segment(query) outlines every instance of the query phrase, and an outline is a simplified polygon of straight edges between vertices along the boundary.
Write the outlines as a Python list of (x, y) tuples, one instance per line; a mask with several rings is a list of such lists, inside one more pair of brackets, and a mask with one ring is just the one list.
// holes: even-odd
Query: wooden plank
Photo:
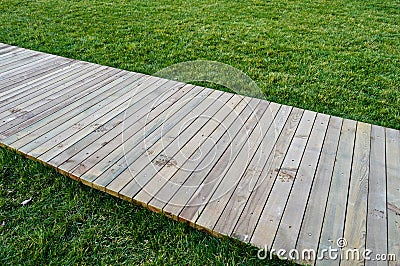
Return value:
[(394, 254), (396, 257), (396, 261), (392, 261), (389, 265), (398, 265), (400, 258), (400, 243), (399, 239), (400, 231), (400, 165), (400, 132), (397, 130), (386, 128), (386, 156), (387, 194), (387, 204), (388, 226), (388, 254)]
[[(19, 76), (20, 79), (16, 79), (14, 78), (10, 79), (8, 85), (3, 87), (0, 91), (0, 98), (8, 98), (12, 96), (15, 96), (17, 91), (23, 92), (26, 91), (26, 88), (35, 88), (34, 84), (39, 84), (53, 75), (55, 76), (59, 74), (60, 72), (65, 71), (69, 68), (78, 64), (78, 61), (72, 60), (57, 60), (54, 64), (50, 64), (44, 67), (42, 67), (30, 75)], [(85, 63), (81, 63), (82, 66)], [(85, 64), (88, 65), (88, 63)]]
[[(312, 250), (316, 251), (318, 248), (319, 237), (321, 232), (324, 214), (328, 196), (336, 156), (343, 119), (336, 117), (330, 117), (329, 124), (327, 131), (318, 165), (305, 212), (300, 230), (297, 239), (296, 249), (300, 251), (308, 250)], [(309, 253), (309, 260), (307, 256), (303, 262), (311, 265), (316, 258), (316, 254)]]
[[(17, 141), (13, 142), (10, 146), (27, 154), (28, 152), (42, 144), (42, 143), (64, 131), (65, 131), (70, 127), (80, 128), (85, 122), (79, 123), (85, 118), (99, 112), (100, 108), (119, 97), (122, 92), (128, 92), (127, 87), (116, 92), (112, 90), (104, 93), (97, 94), (96, 99), (89, 104), (89, 106), (82, 104), (80, 109), (75, 110), (70, 113), (65, 113), (49, 123), (44, 124), (40, 122), (31, 125), (29, 129), (30, 134), (25, 135), (24, 137), (20, 137)], [(113, 70), (109, 75), (103, 75), (94, 80), (95, 83), (102, 81), (106, 83), (108, 79), (113, 79), (117, 71)], [(86, 87), (91, 87), (89, 82)], [(115, 78), (118, 79), (120, 75)]]
[[(118, 139), (114, 142), (111, 150), (107, 148), (101, 149), (94, 154), (93, 154), (85, 160), (84, 164), (79, 162), (79, 164), (76, 168), (71, 170), (73, 175), (80, 179), (82, 175), (86, 174), (86, 178), (94, 177), (92, 178), (94, 179), (87, 183), (91, 185), (91, 182), (99, 176), (99, 174), (92, 174), (92, 167), (97, 166), (97, 170), (95, 167), (94, 171), (98, 171), (104, 172), (110, 167), (110, 163), (115, 163), (123, 159), (125, 155), (125, 150), (127, 151), (135, 146), (125, 145), (124, 141), (129, 139), (133, 136), (129, 135), (133, 132), (125, 132), (125, 130), (121, 134), (121, 139)], [(153, 89), (159, 88), (163, 88), (162, 85), (168, 81), (152, 77), (140, 86), (149, 91), (155, 95), (160, 95), (165, 91), (158, 92)], [(138, 139), (136, 140), (142, 141), (141, 138), (144, 134), (143, 132), (135, 131), (134, 136)], [(112, 143), (109, 143), (108, 147)]]
[[(93, 84), (98, 81), (92, 79), (89, 81), (80, 80), (80, 76), (75, 77), (75, 81), (79, 80), (78, 82), (73, 82), (72, 76), (67, 78), (71, 80), (64, 83), (60, 80), (60, 88), (67, 88), (68, 92), (63, 97), (60, 102), (49, 102), (53, 107), (44, 104), (28, 113), (27, 116), (18, 116), (7, 123), (2, 125), (3, 132), (1, 134), (9, 139), (3, 140), (7, 143), (11, 143), (17, 140), (18, 138), (30, 133), (29, 129), (37, 128), (44, 125), (65, 112), (72, 110), (72, 105), (76, 106), (75, 102), (84, 97), (90, 97), (101, 85), (105, 86), (110, 83), (124, 75), (123, 71), (119, 74), (109, 77), (110, 74), (115, 74), (111, 72), (112, 73), (104, 75), (109, 78), (98, 84)], [(56, 88), (56, 83), (51, 86)], [(85, 73), (80, 73), (83, 77)], [(89, 71), (88, 68), (85, 72)]]
[[(115, 166), (118, 170), (113, 170), (112, 172), (117, 175), (127, 167), (125, 158), (127, 153), (142, 141), (147, 136), (153, 132), (158, 126), (162, 125), (162, 119), (158, 118), (156, 122), (151, 122), (150, 130), (146, 131), (128, 132), (124, 130), (123, 134), (116, 147), (110, 151), (107, 149), (102, 149), (85, 160), (84, 164), (80, 163), (78, 167), (74, 170), (72, 170), (72, 174), (77, 177), (81, 178), (82, 182), (86, 183), (91, 185), (94, 180), (107, 171), (108, 171), (111, 166)], [(155, 84), (151, 86), (155, 88), (166, 82), (166, 80), (157, 79)], [(162, 93), (156, 94), (157, 95), (163, 94)], [(135, 133), (132, 136), (131, 133)]]
[(16, 49), (19, 49), (16, 47), (4, 44), (0, 47), (0, 56), (1, 56), (10, 52)]
[[(214, 95), (215, 100), (210, 97), (206, 99), (212, 102), (208, 108), (204, 109), (202, 113), (197, 113), (189, 114), (187, 120), (180, 123), (173, 128), (157, 142), (147, 149), (145, 155), (139, 158), (129, 166), (132, 173), (136, 173), (134, 180), (136, 185), (136, 189), (132, 190), (132, 200), (145, 206), (153, 197), (172, 177), (178, 170), (186, 171), (187, 169), (183, 168), (184, 163), (194, 155), (205, 136), (211, 134), (213, 129), (210, 125), (217, 125), (208, 123), (213, 119), (220, 119), (218, 115), (224, 108), (225, 105), (231, 105), (232, 94), (228, 93), (221, 93), (218, 98)], [(238, 101), (237, 96), (232, 99)]]
[(67, 99), (77, 92), (77, 90), (81, 90), (91, 82), (98, 82), (99, 79), (104, 79), (104, 75), (108, 72), (115, 74), (116, 71), (111, 71), (105, 67), (100, 68), (88, 69), (88, 71), (75, 79), (65, 83), (61, 86), (53, 86), (47, 91), (34, 97), (29, 99), (29, 95), (27, 96), (29, 100), (26, 100), (18, 104), (10, 103), (1, 107), (0, 108), (0, 122), (4, 131), (10, 127), (5, 125), (6, 124), (14, 125), (13, 120), (22, 116), (26, 119), (32, 118), (43, 110), (47, 110), (65, 100), (65, 96), (68, 96)]
[[(264, 203), (268, 199), (269, 192), (275, 179), (274, 177), (277, 171), (280, 167), (287, 149), (289, 145), (303, 113), (303, 110), (295, 108), (292, 109), (283, 129), (279, 136), (273, 152), (268, 158), (267, 165), (261, 174), (263, 176), (256, 186), (256, 188), (247, 201), (239, 219), (231, 232), (228, 232), (231, 236), (239, 239), (245, 242), (249, 242), (252, 233), (261, 214)], [(258, 192), (262, 190), (262, 193)]]
[(27, 101), (33, 102), (42, 100), (41, 94), (42, 95), (52, 90), (56, 92), (58, 87), (60, 91), (65, 88), (63, 85), (69, 81), (75, 80), (84, 74), (85, 69), (90, 70), (89, 66), (83, 67), (79, 65), (72, 69), (66, 69), (67, 72), (59, 78), (50, 77), (48, 81), (42, 84), (36, 84), (24, 87), (16, 86), (14, 90), (10, 90), (2, 94), (1, 100), (0, 113), (5, 113), (3, 112), (11, 110), (16, 110), (21, 108), (20, 104), (26, 104)]
[(151, 123), (144, 128), (140, 134), (135, 135), (123, 144), (124, 149), (122, 157), (117, 156), (118, 160), (117, 163), (103, 171), (104, 167), (98, 168), (96, 166), (89, 171), (89, 179), (93, 176), (97, 176), (92, 185), (99, 189), (105, 189), (105, 187), (112, 187), (113, 192), (119, 192), (121, 189), (123, 194), (128, 199), (133, 191), (130, 190), (135, 188), (136, 181), (130, 182), (137, 177), (133, 175), (129, 166), (142, 154), (148, 149), (152, 147), (157, 141), (187, 117), (203, 111), (203, 108), (207, 108), (210, 104), (208, 97), (211, 93), (211, 97), (219, 97), (220, 92), (212, 91), (204, 88), (195, 98), (182, 102), (181, 102), (174, 106), (175, 108), (167, 112), (157, 119), (153, 124)]
[(251, 243), (259, 247), (271, 246), (286, 204), (291, 188), (296, 177), (301, 160), (317, 113), (306, 110), (304, 113), (296, 132), (287, 152), (272, 189), (258, 222), (251, 239)]
[[(385, 146), (385, 128), (373, 125), (371, 129), (371, 141), (370, 162), (369, 181), (368, 204), (368, 212), (366, 234), (366, 248), (372, 251), (369, 257), (374, 257), (378, 254), (388, 254), (387, 243), (388, 237), (387, 230), (386, 193), (387, 189), (386, 184), (386, 169)], [(387, 262), (383, 261), (376, 261), (366, 260), (366, 265), (387, 265)]]
[[(146, 109), (145, 107), (154, 102), (154, 98), (146, 102), (146, 98), (151, 98), (146, 96), (133, 102), (129, 98), (129, 103), (126, 110), (119, 113), (107, 121), (100, 124), (96, 120), (96, 126), (91, 130), (90, 126), (86, 126), (81, 130), (77, 132), (72, 136), (60, 142), (56, 146), (40, 155), (38, 158), (42, 160), (51, 162), (53, 165), (58, 166), (80, 151), (84, 148), (86, 155), (89, 155), (88, 149), (91, 144), (96, 141), (100, 141), (103, 147), (105, 142), (108, 144), (112, 139), (122, 132), (122, 130), (127, 128), (154, 109)], [(161, 96), (162, 101), (167, 101), (170, 96), (177, 92), (185, 84), (178, 82), (174, 82), (170, 81), (165, 83), (158, 88), (168, 86), (169, 90)], [(75, 135), (79, 135), (76, 137), (72, 137)]]
[[(280, 222), (279, 227), (272, 246), (276, 250), (283, 249), (290, 250), (296, 247), (297, 236), (300, 229), (302, 220), (306, 207), (307, 201), (315, 175), (329, 121), (329, 115), (319, 114), (317, 116), (312, 130), (302, 159), (296, 177)], [(319, 214), (322, 215), (323, 211)]]
[(85, 117), (81, 117), (77, 116), (58, 126), (57, 130), (52, 130), (43, 134), (38, 138), (21, 148), (19, 149), (33, 157), (38, 157), (52, 148), (62, 145), (62, 147), (69, 146), (76, 142), (84, 136), (94, 131), (104, 131), (106, 130), (104, 125), (115, 117), (124, 114), (125, 110), (129, 107), (129, 98), (120, 90), (99, 103), (99, 104), (90, 108), (90, 113), (86, 111), (88, 115)]
[[(274, 156), (276, 144), (279, 136), (282, 131), (292, 109), (290, 106), (281, 106), (278, 113), (270, 127), (268, 129), (256, 153), (244, 175), (243, 180), (237, 187), (218, 220), (217, 224), (213, 227), (213, 232), (217, 234), (230, 236), (245, 207), (247, 202), (253, 193), (255, 193), (263, 181), (271, 166), (271, 160)], [(275, 104), (271, 103), (270, 108)]]
[[(229, 201), (234, 201), (237, 194), (233, 195), (237, 188), (240, 190), (243, 188), (250, 191), (248, 188), (252, 181), (252, 175), (245, 175), (248, 169), (259, 171), (261, 172), (263, 164), (260, 160), (260, 156), (255, 156), (260, 149), (260, 145), (266, 134), (265, 134), (272, 125), (273, 128), (273, 121), (281, 106), (272, 102), (268, 107), (268, 108), (256, 123), (256, 126), (249, 135), (246, 145), (241, 150), (229, 169), (224, 174), (224, 176), (221, 181), (212, 194), (212, 195), (208, 202), (204, 207), (200, 215), (195, 222), (197, 227), (212, 230), (215, 226), (225, 207)], [(264, 104), (269, 104), (266, 102), (261, 102)], [(228, 221), (228, 223), (233, 223), (233, 221)]]
[[(181, 167), (184, 170), (176, 172), (166, 184), (159, 190), (148, 204), (149, 208), (154, 210), (161, 211), (163, 208), (171, 199), (180, 188), (187, 188), (186, 183), (189, 176), (192, 171), (187, 171), (189, 170), (200, 169), (200, 172), (208, 166), (210, 162), (206, 160), (209, 154), (214, 150), (212, 154), (215, 158), (219, 158), (218, 152), (222, 153), (223, 148), (219, 149), (220, 138), (225, 134), (232, 124), (247, 105), (247, 102), (245, 101), (243, 96), (234, 95), (228, 103), (222, 107), (215, 117), (208, 122), (205, 129), (200, 131), (203, 138), (199, 145), (198, 152), (196, 151), (193, 156), (188, 158)], [(191, 158), (194, 156), (198, 156), (199, 157)], [(211, 133), (208, 136), (207, 132)]]
[(27, 50), (22, 48), (14, 48), (12, 47), (5, 50), (2, 50), (0, 56), (0, 66), (4, 66), (9, 64), (12, 63), (17, 62), (17, 61), (26, 59), (35, 54), (37, 54), (36, 52)]
[(204, 208), (209, 201), (218, 185), (222, 180), (225, 174), (230, 168), (237, 157), (240, 151), (245, 145), (248, 138), (248, 134), (252, 132), (256, 125), (258, 120), (264, 113), (268, 107), (267, 103), (260, 104), (262, 101), (250, 102), (248, 106), (252, 109), (252, 113), (250, 117), (239, 126), (244, 130), (240, 134), (236, 134), (235, 138), (228, 144), (231, 145), (231, 150), (223, 154), (213, 168), (206, 172), (203, 177), (202, 185), (198, 187), (186, 205), (179, 214), (179, 219), (186, 221), (193, 225)]
[[(172, 85), (170, 81), (159, 87), (171, 86), (169, 90), (168, 90), (159, 97), (156, 105), (153, 99), (146, 101), (146, 99), (132, 103), (126, 111), (121, 117), (116, 117), (114, 121), (109, 121), (113, 126), (113, 128), (107, 132), (95, 131), (89, 134), (74, 144), (58, 153), (50, 150), (38, 158), (48, 161), (50, 164), (59, 168), (59, 170), (67, 172), (77, 166), (77, 164), (84, 160), (106, 145), (111, 149), (115, 148), (114, 143), (119, 143), (118, 139), (122, 134), (123, 131), (131, 132), (134, 130), (138, 131), (142, 129), (146, 121), (150, 121), (157, 117), (167, 108), (178, 100), (189, 91), (191, 86), (176, 82)], [(110, 125), (105, 124), (104, 128), (109, 128)], [(121, 123), (118, 121), (124, 121)]]
[[(317, 254), (321, 254), (321, 249), (337, 248), (337, 240), (343, 237), (346, 207), (347, 203), (348, 189), (350, 178), (352, 160), (356, 128), (357, 123), (354, 121), (346, 119), (343, 121), (335, 165), (333, 171), (332, 179), (321, 233), (318, 250)], [(338, 265), (340, 260), (330, 260), (326, 255), (324, 258), (316, 261), (316, 265), (323, 265), (327, 264)]]
[(27, 95), (32, 94), (32, 98), (37, 91), (43, 92), (47, 90), (49, 85), (53, 84), (77, 73), (86, 68), (90, 65), (87, 63), (74, 62), (74, 63), (63, 65), (61, 68), (54, 71), (50, 71), (43, 75), (44, 76), (39, 76), (35, 79), (28, 82), (24, 82), (20, 85), (15, 85), (10, 88), (6, 91), (0, 93), (0, 100), (1, 104), (9, 103), (21, 98)]
[[(217, 128), (216, 134), (212, 135), (217, 140), (215, 145), (209, 145), (213, 142), (206, 142), (207, 146), (204, 146), (210, 148), (198, 166), (192, 168), (190, 164), (185, 167), (194, 171), (180, 171), (174, 176), (174, 180), (178, 185), (181, 183), (183, 184), (177, 188), (175, 193), (163, 208), (163, 212), (167, 215), (176, 219), (179, 219), (179, 215), (198, 190), (202, 184), (210, 184), (210, 182), (215, 183), (219, 175), (212, 175), (212, 172), (217, 173), (216, 168), (221, 169), (228, 166), (230, 156), (226, 154), (224, 159), (223, 155), (228, 152), (232, 155), (232, 149), (228, 150), (230, 148), (234, 148), (231, 145), (232, 141), (239, 138), (238, 135), (243, 126), (249, 118), (254, 117), (254, 109), (259, 104), (258, 100), (245, 97), (242, 101), (238, 109), (225, 119), (223, 124)], [(222, 165), (222, 167), (217, 167)]]
[[(368, 193), (369, 159), (370, 153), (371, 125), (360, 122), (358, 122), (355, 143), (353, 159), (350, 182), (349, 193), (347, 203), (345, 223), (344, 234), (344, 238), (347, 242), (347, 246), (343, 248), (344, 252), (348, 249), (357, 249), (362, 252), (365, 250), (366, 234), (367, 205)], [(364, 265), (364, 260), (361, 256), (359, 259), (346, 259), (341, 261), (340, 265)]]
[[(59, 167), (57, 168), (64, 172), (69, 173), (79, 166), (82, 168), (83, 163), (88, 169), (95, 165), (110, 153), (118, 148), (124, 139), (128, 139), (141, 130), (146, 124), (151, 122), (163, 113), (167, 108), (183, 98), (187, 94), (192, 95), (190, 94), (198, 90), (192, 90), (193, 85), (186, 85), (182, 88), (183, 84), (179, 83), (175, 84), (170, 90), (165, 90), (166, 86), (171, 84), (167, 82), (161, 86), (161, 92), (155, 92), (161, 94), (154, 103), (154, 99), (153, 99), (137, 103), (133, 103), (127, 111), (126, 119), (124, 121), (120, 129), (108, 132), (84, 148), (80, 147), (68, 152), (68, 153), (64, 158), (58, 159), (60, 156), (55, 157), (50, 161)], [(68, 157), (69, 154), (73, 154), (72, 155)]]
[[(13, 143), (19, 139), (29, 134), (32, 134), (32, 131), (45, 126), (51, 129), (54, 124), (61, 123), (79, 114), (79, 110), (84, 110), (97, 103), (96, 98), (100, 95), (107, 92), (107, 90), (132, 75), (124, 75), (127, 74), (121, 71), (119, 75), (113, 76), (101, 82), (94, 85), (88, 84), (87, 89), (83, 90), (62, 103), (59, 104), (37, 115), (26, 121), (15, 123), (16, 126), (3, 133), (7, 138), (3, 140), (4, 143), (9, 144)], [(58, 119), (62, 116), (63, 120)]]
[[(82, 120), (79, 120), (75, 117), (67, 122), (59, 126), (67, 128), (56, 135), (54, 132), (50, 131), (39, 137), (43, 139), (44, 136), (45, 142), (39, 140), (38, 143), (44, 143), (27, 152), (31, 156), (38, 157), (55, 146), (59, 152), (59, 150), (70, 146), (85, 136), (93, 132), (99, 131), (103, 133), (107, 131), (107, 123), (116, 117), (120, 118), (114, 123), (122, 123), (125, 112), (131, 104), (131, 100), (133, 100), (126, 96), (130, 93), (137, 99), (142, 101), (144, 93), (151, 91), (149, 90), (143, 90), (136, 94), (131, 91), (135, 87), (125, 86), (120, 86), (121, 89), (113, 88), (115, 93), (99, 103), (99, 109), (96, 107), (91, 109), (92, 114), (82, 118)], [(80, 125), (76, 127), (72, 126), (67, 126), (72, 123), (75, 125)], [(49, 156), (53, 157), (56, 155), (51, 155)], [(19, 150), (24, 151), (23, 148)]]
[(0, 91), (3, 92), (7, 91), (14, 87), (27, 82), (34, 80), (41, 75), (54, 71), (61, 68), (66, 65), (71, 64), (75, 61), (71, 59), (64, 59), (54, 58), (43, 62), (38, 62), (41, 63), (34, 68), (30, 69), (18, 69), (17, 73), (13, 73), (17, 75), (10, 75), (5, 78), (2, 82), (2, 87)]
[(54, 59), (55, 57), (51, 55), (41, 54), (34, 54), (26, 58), (12, 62), (3, 66), (0, 66), (0, 80), (13, 76), (29, 69), (35, 68), (38, 64), (45, 62), (50, 59)]

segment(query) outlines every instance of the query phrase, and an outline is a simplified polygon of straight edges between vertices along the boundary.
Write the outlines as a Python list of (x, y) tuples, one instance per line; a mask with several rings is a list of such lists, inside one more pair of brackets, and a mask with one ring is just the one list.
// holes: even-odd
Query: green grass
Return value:
[[(312, 1), (301, 0), (243, 1), (137, 1), (19, 1), (1, 0), (0, 5), (0, 42), (109, 66), (150, 74), (176, 63), (200, 59), (218, 61), (232, 66), (249, 75), (258, 85), (268, 100), (362, 121), (400, 129), (400, 58), (399, 54), (400, 40), (400, 3), (394, 0), (358, 1), (354, 0)], [(256, 250), (228, 240), (217, 239), (155, 214), (80, 185), (34, 162), (28, 161), (9, 151), (0, 150), (0, 221), (6, 221), (6, 225), (0, 228), (0, 263), (21, 264), (88, 264), (124, 262), (130, 264), (161, 264), (168, 263), (215, 264), (257, 264)], [(20, 202), (29, 197), (33, 198), (32, 204), (21, 207)]]
[[(194, 229), (183, 223), (177, 222), (160, 215), (85, 186), (59, 174), (49, 168), (4, 149), (0, 149), (0, 223), (6, 222), (4, 226), (0, 225), (0, 265), (72, 265), (79, 264), (96, 265), (100, 264), (155, 265), (227, 265), (262, 265), (268, 262), (269, 265), (282, 265), (281, 261), (262, 261), (257, 258), (257, 249), (229, 239), (218, 239), (208, 234)], [(32, 197), (30, 204), (22, 206), (21, 202)]]
[(82, 1), (18, 1), (2, 0), (0, 4), (0, 41), (18, 46), (125, 69), (151, 74), (176, 63), (200, 59), (217, 61), (228, 64), (244, 72), (254, 79), (269, 100), (339, 116), (400, 129), (400, 57), (399, 53), (400, 41), (400, 3), (395, 0), (358, 1), (354, 0), (312, 1), (301, 0), (243, 1), (171, 1)]

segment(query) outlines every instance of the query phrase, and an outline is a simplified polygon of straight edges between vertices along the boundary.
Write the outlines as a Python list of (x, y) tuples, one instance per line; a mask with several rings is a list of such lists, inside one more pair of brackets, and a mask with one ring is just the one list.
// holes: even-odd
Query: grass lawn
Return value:
[[(0, 42), (109, 66), (150, 74), (176, 63), (200, 59), (217, 61), (228, 64), (248, 74), (260, 87), (266, 99), (311, 110), (400, 129), (400, 23), (400, 2), (392, 0), (359, 1), (355, 0), (311, 1), (302, 0), (240, 1), (137, 1), (19, 1), (1, 0), (0, 5)], [(34, 162), (28, 161), (10, 151), (0, 150), (0, 223), (5, 220), (5, 226), (0, 226), (0, 264), (68, 264), (72, 263), (95, 264), (99, 262), (110, 264), (115, 262), (160, 264), (175, 263), (209, 264), (215, 262), (222, 264), (249, 264), (266, 263), (256, 260), (256, 249), (228, 240), (217, 239), (155, 214), (80, 185)], [(25, 207), (19, 202), (32, 197), (33, 201)]]

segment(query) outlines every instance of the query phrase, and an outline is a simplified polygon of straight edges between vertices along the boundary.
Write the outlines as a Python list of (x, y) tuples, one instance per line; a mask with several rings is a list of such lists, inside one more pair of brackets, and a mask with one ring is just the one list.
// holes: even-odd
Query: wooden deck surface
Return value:
[(391, 261), (390, 265), (400, 265), (400, 131), (301, 109), (150, 76), (33, 51), (0, 43), (0, 141), (2, 145), (55, 168), (60, 172), (95, 188), (141, 205), (215, 234), (234, 237), (262, 248), (305, 251), (338, 248), (337, 239), (344, 238), (347, 245), (343, 249), (372, 249), (371, 260), (328, 259), (316, 260), (298, 259), (299, 262), (321, 265), (357, 264), (388, 265), (388, 262), (373, 260), (376, 254), (395, 254), (397, 261)]

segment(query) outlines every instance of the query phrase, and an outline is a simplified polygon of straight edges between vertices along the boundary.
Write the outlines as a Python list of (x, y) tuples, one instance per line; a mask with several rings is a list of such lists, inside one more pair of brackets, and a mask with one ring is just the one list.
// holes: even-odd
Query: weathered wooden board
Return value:
[[(392, 254), (398, 257), (389, 265), (399, 265), (400, 251), (400, 131), (331, 116), (288, 106), (146, 75), (42, 53), (0, 43), (0, 144), (54, 168), (58, 171), (97, 189), (136, 203), (219, 236), (224, 235), (264, 248), (289, 251), (296, 248), (299, 255), (296, 262), (319, 265), (359, 264), (364, 265), (387, 265), (388, 261), (378, 261), (376, 256), (382, 254), (393, 260)], [(370, 258), (330, 258), (324, 249), (335, 248), (344, 243), (339, 252), (371, 250)]]

